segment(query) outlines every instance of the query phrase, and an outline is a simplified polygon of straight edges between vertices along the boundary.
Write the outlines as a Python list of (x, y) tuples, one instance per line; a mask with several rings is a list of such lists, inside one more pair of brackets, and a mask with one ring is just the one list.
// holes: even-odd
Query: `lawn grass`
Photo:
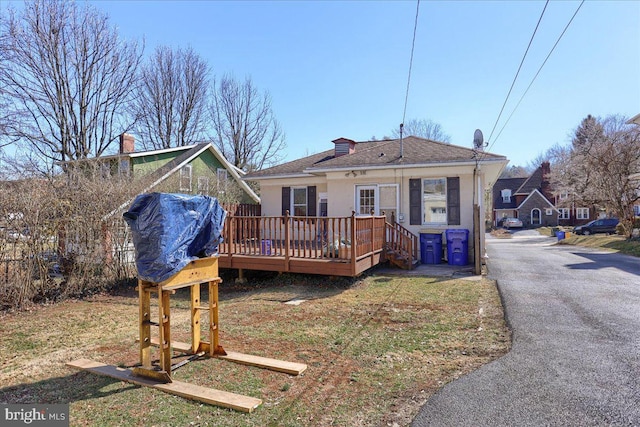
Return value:
[[(599, 234), (586, 236), (574, 234), (571, 228), (559, 229), (571, 232), (570, 237), (558, 241), (558, 244), (565, 245), (574, 245), (608, 250), (633, 256), (640, 257), (640, 238), (634, 238), (628, 239), (619, 235), (613, 235)], [(542, 227), (536, 230), (542, 235), (550, 236), (552, 229), (548, 227)]]
[[(375, 273), (354, 281), (332, 281), (327, 278), (307, 279), (303, 276), (283, 275), (253, 289), (250, 284), (242, 288), (222, 283), (220, 291), (220, 338), (224, 349), (308, 364), (308, 370), (296, 377), (216, 359), (203, 359), (188, 364), (174, 372), (174, 379), (263, 399), (263, 404), (250, 415), (192, 401), (65, 367), (65, 362), (78, 358), (87, 358), (124, 367), (134, 366), (138, 361), (137, 333), (138, 301), (133, 289), (118, 295), (101, 295), (85, 301), (68, 301), (53, 305), (35, 307), (30, 311), (3, 314), (0, 319), (0, 403), (70, 403), (71, 426), (332, 426), (408, 425), (426, 399), (446, 383), (508, 352), (510, 338), (495, 283), (487, 279), (473, 280), (381, 275)], [(180, 291), (172, 297), (172, 340), (189, 342), (188, 293)], [(283, 304), (294, 298), (307, 300), (299, 305)]]

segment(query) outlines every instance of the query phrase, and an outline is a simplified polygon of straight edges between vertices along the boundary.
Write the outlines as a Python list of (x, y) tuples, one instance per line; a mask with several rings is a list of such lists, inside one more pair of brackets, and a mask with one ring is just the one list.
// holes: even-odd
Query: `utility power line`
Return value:
[(419, 12), (420, 0), (418, 0), (417, 3), (415, 17), (413, 36), (409, 66), (408, 76), (407, 83), (405, 98), (403, 113), (402, 120), (403, 125), (405, 120), (409, 94), (412, 65), (414, 53), (415, 44), (417, 28)]
[(491, 142), (491, 146), (497, 140), (498, 140), (504, 129), (519, 106), (525, 96), (529, 90), (540, 73), (542, 69), (562, 38), (575, 17), (582, 6), (585, 0), (582, 1), (561, 33), (550, 51), (536, 73), (532, 80), (523, 94), (516, 105), (496, 137), (496, 139)]
[(510, 95), (517, 79), (520, 71), (527, 55), (539, 26), (549, 2), (549, 0), (547, 0), (545, 4), (542, 12), (534, 30), (516, 73), (513, 80), (510, 88), (495, 123), (488, 139), (490, 142), (496, 128), (500, 118), (503, 112)]

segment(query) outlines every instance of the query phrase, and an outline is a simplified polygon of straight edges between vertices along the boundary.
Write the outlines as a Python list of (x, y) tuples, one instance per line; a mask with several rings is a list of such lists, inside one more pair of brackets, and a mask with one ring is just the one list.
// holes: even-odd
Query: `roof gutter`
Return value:
[[(317, 173), (336, 172), (358, 170), (373, 170), (396, 169), (404, 169), (430, 167), (470, 166), (476, 166), (475, 159), (463, 162), (451, 162), (431, 163), (427, 164), (423, 163), (413, 164), (394, 164), (375, 166), (348, 166), (332, 168), (308, 168), (303, 171), (310, 174)], [(508, 160), (506, 157), (504, 158), (499, 158), (482, 160), (477, 163), (481, 164), (485, 164), (500, 163)], [(291, 177), (289, 175), (285, 177)], [(270, 175), (268, 178), (272, 178)]]

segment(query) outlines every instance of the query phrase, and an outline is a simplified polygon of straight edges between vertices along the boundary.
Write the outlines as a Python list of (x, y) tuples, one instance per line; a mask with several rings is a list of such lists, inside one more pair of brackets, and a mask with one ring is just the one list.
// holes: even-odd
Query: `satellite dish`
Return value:
[(481, 130), (477, 129), (476, 129), (474, 133), (474, 141), (473, 139), (474, 148), (478, 149), (482, 149), (482, 148), (484, 144), (483, 134)]

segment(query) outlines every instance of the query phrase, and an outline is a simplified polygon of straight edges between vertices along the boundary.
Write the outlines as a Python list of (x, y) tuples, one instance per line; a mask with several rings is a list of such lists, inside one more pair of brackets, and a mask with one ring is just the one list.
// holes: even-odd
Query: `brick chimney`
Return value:
[(352, 140), (344, 138), (339, 138), (332, 141), (335, 145), (335, 152), (334, 157), (339, 157), (344, 155), (353, 154), (355, 151), (355, 146), (356, 142)]
[(120, 154), (131, 153), (135, 151), (135, 140), (133, 136), (129, 134), (123, 132), (120, 136), (119, 152)]

